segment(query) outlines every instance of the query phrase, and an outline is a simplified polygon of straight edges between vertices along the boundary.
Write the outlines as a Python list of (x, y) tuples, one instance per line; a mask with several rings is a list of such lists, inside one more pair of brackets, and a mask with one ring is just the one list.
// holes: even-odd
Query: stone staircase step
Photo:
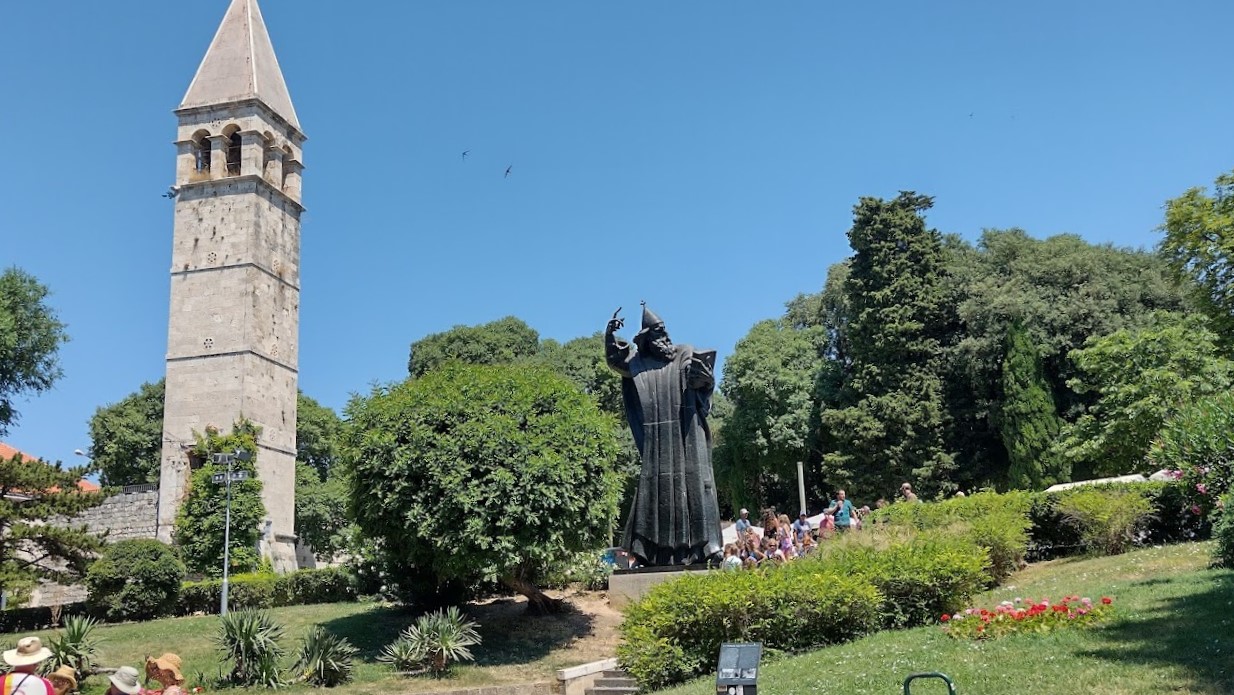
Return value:
[(585, 690), (588, 695), (636, 695), (639, 691), (638, 687), (592, 687)]
[(635, 679), (628, 677), (602, 677), (596, 679), (593, 685), (596, 688), (623, 688), (632, 687), (637, 688), (638, 684)]

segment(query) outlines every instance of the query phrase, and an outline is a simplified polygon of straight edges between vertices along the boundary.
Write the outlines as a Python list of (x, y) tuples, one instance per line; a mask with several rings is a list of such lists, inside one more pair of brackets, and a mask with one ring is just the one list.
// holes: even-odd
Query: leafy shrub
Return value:
[(1213, 524), (1214, 554), (1214, 564), (1219, 567), (1234, 568), (1234, 492), (1227, 494), (1223, 497), (1216, 513), (1216, 519)]
[(174, 611), (185, 575), (185, 568), (170, 547), (156, 540), (142, 539), (121, 541), (107, 547), (101, 558), (90, 566), (85, 579), (89, 594), (87, 604), (93, 613), (108, 621), (133, 620), (149, 620)]
[[(386, 648), (388, 653), (398, 655), (400, 661), (405, 661), (408, 656), (420, 655), (420, 662), (436, 675), (443, 675), (454, 661), (470, 661), (474, 659), (469, 647), (480, 644), (480, 638), (475, 623), (464, 618), (457, 607), (452, 606), (445, 609), (422, 615), (400, 635), (396, 643)], [(394, 659), (386, 662), (395, 663)]]
[(319, 625), (314, 625), (303, 639), (296, 663), (293, 667), (293, 672), (297, 674), (296, 680), (320, 687), (334, 687), (348, 682), (352, 679), (354, 657), (358, 654), (358, 650), (349, 641), (330, 632)]
[(541, 584), (547, 588), (563, 589), (573, 584), (579, 585), (586, 590), (595, 591), (606, 589), (613, 567), (605, 562), (601, 553), (593, 550), (570, 554), (561, 562), (553, 566), (546, 572)]
[(279, 641), (283, 636), (284, 628), (265, 612), (254, 610), (231, 611), (220, 618), (219, 629), (216, 640), (224, 661), (232, 661), (233, 667), (225, 680), (232, 685), (243, 686), (258, 685), (273, 688), (283, 684), (278, 665), (278, 661), (284, 653)]
[(91, 673), (98, 647), (103, 640), (93, 635), (99, 623), (91, 617), (83, 615), (75, 615), (65, 618), (63, 629), (49, 638), (48, 646), (53, 655), (45, 664), (45, 669), (52, 670), (67, 665), (75, 669), (77, 682), (81, 683)]
[(647, 688), (659, 688), (707, 672), (712, 668), (721, 643), (729, 641), (761, 641), (768, 648), (785, 650), (847, 641), (877, 629), (880, 622), (879, 610), (884, 600), (873, 584), (863, 577), (828, 569), (823, 562), (803, 560), (785, 566), (744, 572), (714, 573), (693, 573), (658, 586), (629, 608), (621, 629), (624, 640), (617, 650), (621, 664)]
[[(358, 598), (357, 586), (353, 575), (347, 569), (335, 567), (300, 571), (283, 575), (257, 573), (236, 575), (230, 578), (229, 595), (229, 608), (266, 608), (319, 603), (354, 601)], [(221, 594), (221, 580), (183, 583), (177, 613), (184, 615), (199, 613), (214, 613), (219, 609)]]
[(1000, 583), (1023, 564), (1029, 546), (1030, 512), (1033, 503), (1031, 494), (1023, 492), (998, 493), (982, 492), (967, 497), (950, 499), (942, 502), (917, 504), (895, 504), (875, 512), (872, 518), (876, 526), (906, 527), (924, 531), (938, 530), (966, 538), (987, 551), (989, 558), (987, 584), (992, 586)]
[(1215, 502), (1234, 487), (1234, 393), (1226, 392), (1199, 399), (1183, 407), (1163, 426), (1149, 451), (1148, 458), (1158, 468), (1181, 471), (1183, 487), (1203, 511), (1207, 512), (1215, 506)]
[(1065, 520), (1079, 531), (1082, 544), (1091, 551), (1111, 555), (1125, 552), (1133, 543), (1144, 522), (1153, 511), (1145, 495), (1133, 490), (1106, 491), (1081, 487), (1059, 501), (1059, 510)]
[(59, 622), (53, 614), (53, 610), (59, 610), (61, 619), (74, 615), (83, 615), (88, 611), (85, 602), (76, 602), (57, 606), (48, 606), (17, 608), (0, 611), (0, 633), (31, 632), (55, 627)]

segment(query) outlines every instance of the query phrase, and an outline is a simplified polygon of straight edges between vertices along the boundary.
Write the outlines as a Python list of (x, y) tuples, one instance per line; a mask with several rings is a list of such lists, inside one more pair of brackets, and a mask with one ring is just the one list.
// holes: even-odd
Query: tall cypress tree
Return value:
[(855, 253), (843, 288), (849, 307), (847, 346), (851, 360), (837, 407), (824, 410), (821, 417), (832, 449), (824, 457), (824, 473), (833, 484), (853, 486), (849, 493), (866, 498), (891, 495), (901, 481), (910, 481), (926, 492), (947, 490), (954, 459), (944, 446), (944, 406), (941, 373), (942, 345), (948, 324), (949, 309), (944, 283), (944, 261), (941, 234), (926, 227), (922, 213), (932, 206), (932, 198), (903, 191), (893, 200), (863, 197), (854, 208), (854, 223), (847, 236)]
[(1050, 449), (1058, 435), (1062, 422), (1057, 413), (1052, 393), (1046, 379), (1040, 353), (1022, 324), (1017, 321), (1009, 326), (1005, 342), (1006, 348), (1002, 369), (1003, 400), (999, 428), (1009, 458), (1008, 485), (1015, 489), (1039, 489), (1069, 479), (1068, 471), (1060, 469), (1064, 459), (1050, 454)]

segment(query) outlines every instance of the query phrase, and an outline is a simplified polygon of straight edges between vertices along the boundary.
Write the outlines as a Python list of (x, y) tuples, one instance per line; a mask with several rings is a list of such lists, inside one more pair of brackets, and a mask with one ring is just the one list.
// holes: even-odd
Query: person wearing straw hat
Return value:
[(137, 670), (133, 667), (129, 666), (122, 666), (109, 676), (110, 685), (107, 691), (106, 695), (136, 695), (143, 690), (138, 679), (139, 675)]
[(52, 684), (54, 695), (67, 695), (77, 690), (76, 672), (73, 666), (67, 665), (63, 665), (47, 676), (48, 680)]
[(4, 651), (2, 657), (5, 663), (11, 668), (0, 683), (0, 695), (54, 695), (52, 684), (48, 680), (38, 676), (36, 672), (38, 665), (52, 655), (51, 650), (43, 646), (39, 636), (29, 636), (19, 639), (16, 648)]
[(179, 656), (173, 653), (165, 653), (158, 658), (147, 657), (145, 667), (147, 681), (153, 680), (163, 685), (163, 695), (183, 695), (184, 691), (181, 687), (185, 680), (182, 671), (182, 662)]

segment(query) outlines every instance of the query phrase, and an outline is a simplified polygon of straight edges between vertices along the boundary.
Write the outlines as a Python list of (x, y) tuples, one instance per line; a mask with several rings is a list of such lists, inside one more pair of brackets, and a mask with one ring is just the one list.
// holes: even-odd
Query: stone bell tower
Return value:
[(227, 433), (238, 418), (245, 417), (262, 427), (256, 461), (268, 518), (263, 525), (261, 549), (281, 572), (295, 568), (294, 491), (296, 446), (300, 223), (301, 213), (302, 132), (256, 0), (233, 0), (176, 114), (178, 125), (164, 429), (159, 498), (159, 539), (170, 541), (178, 508), (186, 491), (192, 464), (186, 450), (209, 425)]

